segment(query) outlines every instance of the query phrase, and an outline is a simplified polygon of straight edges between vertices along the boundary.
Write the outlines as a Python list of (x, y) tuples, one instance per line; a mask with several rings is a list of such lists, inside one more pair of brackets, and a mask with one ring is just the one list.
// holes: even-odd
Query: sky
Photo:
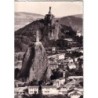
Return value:
[(81, 2), (15, 2), (15, 12), (24, 12), (35, 13), (43, 15), (47, 14), (50, 6), (52, 7), (52, 15), (53, 13), (56, 17), (69, 16), (70, 15), (83, 14), (83, 3)]

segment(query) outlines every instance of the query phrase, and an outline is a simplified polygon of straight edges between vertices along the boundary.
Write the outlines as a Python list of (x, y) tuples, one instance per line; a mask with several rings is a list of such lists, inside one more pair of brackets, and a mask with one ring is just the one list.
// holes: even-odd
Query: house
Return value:
[(20, 93), (19, 94), (23, 93), (26, 88), (27, 90), (27, 86), (25, 87), (18, 87), (14, 89), (15, 94), (16, 93)]
[(82, 33), (81, 32), (77, 32), (76, 36), (77, 35), (79, 37), (83, 36), (82, 35)]
[(52, 86), (44, 86), (42, 90), (43, 95), (57, 95), (58, 93), (58, 91), (56, 87)]
[[(56, 87), (52, 86), (42, 86), (42, 94), (45, 95), (57, 95), (58, 93), (58, 91)], [(29, 94), (34, 94), (36, 92), (37, 95), (38, 93), (38, 86), (31, 86), (28, 88)]]
[(75, 90), (68, 93), (69, 98), (80, 98), (81, 95), (83, 95), (83, 93), (79, 91)]
[(64, 40), (68, 41), (69, 42), (73, 42), (73, 39), (71, 38), (65, 38)]
[(67, 78), (68, 84), (73, 83), (71, 84), (75, 84), (79, 82), (83, 82), (83, 76), (71, 76)]
[(58, 91), (59, 96), (60, 95), (64, 95), (67, 94), (67, 89), (63, 87), (64, 88), (60, 88)]
[(56, 47), (52, 47), (52, 53), (56, 53)]
[(38, 93), (38, 86), (29, 86), (28, 89), (28, 93), (31, 94), (31, 95), (36, 93), (37, 95)]
[(56, 86), (54, 87), (58, 88), (64, 85), (65, 81), (65, 78), (58, 78), (60, 79), (53, 80), (53, 86)]
[(60, 53), (62, 54), (58, 54), (58, 59), (60, 60), (64, 60), (65, 58), (65, 53)]
[(79, 47), (72, 47), (71, 49), (67, 49), (67, 52), (77, 51), (78, 50), (79, 52)]
[(49, 67), (51, 70), (56, 69), (58, 68), (58, 64), (50, 64)]
[(69, 69), (76, 69), (76, 66), (74, 62), (69, 62), (68, 65)]
[(65, 59), (67, 60), (65, 61), (72, 62), (73, 62), (73, 59), (70, 57), (69, 57)]
[(71, 76), (67, 78), (69, 79), (67, 80), (83, 80), (83, 76)]
[(13, 81), (16, 83), (14, 83), (16, 87), (19, 87), (20, 85), (24, 85), (24, 82), (22, 82), (17, 80)]
[(64, 60), (65, 58), (65, 53), (60, 53), (56, 54), (53, 55), (47, 57), (49, 58), (54, 58), (60, 60)]
[[(63, 95), (67, 93), (67, 89), (65, 88), (60, 88), (58, 89), (54, 86), (42, 86), (42, 94), (45, 95)], [(38, 94), (38, 86), (30, 86), (28, 89), (30, 95), (31, 93), (31, 95), (35, 93)]]

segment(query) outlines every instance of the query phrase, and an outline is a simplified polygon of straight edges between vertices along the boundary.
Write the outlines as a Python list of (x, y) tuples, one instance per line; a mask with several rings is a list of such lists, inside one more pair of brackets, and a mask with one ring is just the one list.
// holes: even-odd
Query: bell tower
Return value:
[(48, 14), (51, 14), (51, 7), (49, 7), (49, 11)]

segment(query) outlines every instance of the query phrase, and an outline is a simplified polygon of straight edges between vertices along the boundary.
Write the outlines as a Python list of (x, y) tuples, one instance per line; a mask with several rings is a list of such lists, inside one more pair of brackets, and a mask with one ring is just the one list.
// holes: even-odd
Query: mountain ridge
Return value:
[(32, 22), (38, 19), (40, 19), (44, 17), (43, 15), (38, 14), (34, 13), (22, 12), (15, 12), (15, 31), (25, 26), (26, 25), (27, 25)]
[[(15, 31), (15, 51), (26, 51), (27, 47), (34, 42), (35, 42), (36, 31), (39, 30), (40, 30), (40, 32), (42, 36), (44, 35), (44, 37), (47, 37), (47, 29), (45, 32), (44, 29), (45, 25), (44, 24), (44, 19), (42, 18), (40, 19), (38, 19), (31, 22), (27, 24), (23, 27), (22, 27), (19, 29)], [(60, 18), (58, 18), (59, 23), (61, 26), (64, 25), (66, 25), (62, 27), (64, 28), (62, 29), (67, 30), (65, 29), (70, 27), (76, 32), (82, 33), (82, 18), (78, 17), (74, 17), (76, 16), (78, 15), (76, 15), (74, 16), (67, 16)], [(44, 45), (44, 42), (46, 46), (46, 43), (48, 47), (50, 44), (50, 40), (48, 43), (47, 38), (43, 39), (42, 40)], [(61, 33), (60, 31), (60, 35), (62, 35)], [(56, 19), (57, 21), (57, 18)], [(43, 33), (44, 31), (44, 34)]]

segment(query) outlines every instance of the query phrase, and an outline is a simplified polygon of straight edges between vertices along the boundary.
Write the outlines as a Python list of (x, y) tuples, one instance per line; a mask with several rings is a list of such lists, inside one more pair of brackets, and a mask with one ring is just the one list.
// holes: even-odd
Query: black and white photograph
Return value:
[(57, 2), (66, 1), (70, 2), (71, 1), (84, 1), (82, 0), (14, 0), (17, 2), (48, 2), (46, 1), (50, 2), (54, 2), (53, 1)]
[(14, 11), (15, 17), (14, 39), (14, 98), (83, 98), (83, 4), (82, 0), (71, 2), (70, 1), (58, 2), (16, 2), (19, 0), (15, 0), (15, 13)]

